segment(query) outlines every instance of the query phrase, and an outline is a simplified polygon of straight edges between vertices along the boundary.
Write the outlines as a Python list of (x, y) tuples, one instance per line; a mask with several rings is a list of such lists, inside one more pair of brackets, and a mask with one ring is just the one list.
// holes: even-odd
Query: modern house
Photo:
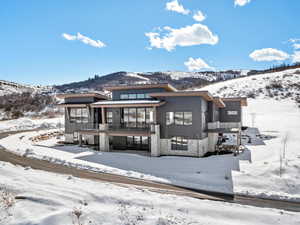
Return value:
[(223, 133), (239, 133), (242, 126), (242, 106), (247, 106), (247, 98), (226, 98), (214, 97), (207, 91), (179, 91), (169, 84), (147, 84), (143, 85), (106, 87), (106, 91), (111, 91), (111, 98), (104, 95), (94, 93), (76, 94), (62, 94), (57, 96), (65, 100), (60, 105), (65, 107), (65, 141), (71, 143), (87, 144), (97, 146), (100, 151), (124, 150), (131, 149), (145, 151), (149, 151), (151, 156), (172, 155), (191, 156), (200, 157), (209, 152), (215, 151), (219, 135)]

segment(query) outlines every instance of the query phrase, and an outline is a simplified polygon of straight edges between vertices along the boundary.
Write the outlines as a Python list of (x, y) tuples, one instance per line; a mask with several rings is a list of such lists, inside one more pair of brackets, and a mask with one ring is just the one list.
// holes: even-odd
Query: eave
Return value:
[(209, 101), (213, 101), (214, 98), (213, 97), (208, 91), (182, 91), (180, 92), (168, 92), (154, 93), (148, 94), (152, 97), (157, 97), (155, 98), (164, 97), (186, 97), (197, 96), (202, 97), (206, 100)]

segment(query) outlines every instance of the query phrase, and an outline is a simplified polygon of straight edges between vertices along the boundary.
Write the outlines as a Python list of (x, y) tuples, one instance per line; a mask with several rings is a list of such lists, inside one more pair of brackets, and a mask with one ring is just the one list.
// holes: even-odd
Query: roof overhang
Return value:
[(177, 90), (176, 88), (169, 84), (145, 84), (143, 85), (136, 85), (128, 86), (122, 85), (116, 86), (104, 87), (104, 90), (110, 91), (123, 90), (141, 89), (147, 89), (158, 88), (162, 88), (168, 91), (172, 92), (176, 92)]
[(182, 97), (186, 97), (197, 96), (202, 97), (206, 100), (209, 101), (213, 101), (214, 98), (213, 97), (208, 91), (183, 91), (179, 92), (180, 91), (176, 92), (168, 92), (154, 93), (148, 94), (152, 97), (158, 97), (156, 98), (163, 97), (175, 97), (179, 96)]
[(217, 107), (222, 108), (226, 107), (225, 103), (223, 101), (220, 97), (214, 97), (213, 101), (215, 105), (216, 103)]
[(95, 103), (91, 104), (91, 107), (94, 108), (114, 108), (131, 107), (158, 107), (166, 103), (164, 102), (166, 101), (152, 101), (154, 102), (148, 101), (102, 101)]
[(233, 101), (232, 102), (240, 101), (242, 107), (243, 106), (248, 106), (247, 97), (233, 97), (229, 98), (222, 98), (222, 99), (225, 103), (226, 105), (226, 101), (227, 102)]
[(57, 106), (62, 107), (69, 108), (67, 107), (72, 108), (85, 108), (89, 106), (91, 104), (73, 104), (69, 103), (71, 104), (65, 103), (61, 103), (63, 104), (57, 104)]
[(57, 94), (56, 97), (63, 99), (69, 98), (73, 98), (90, 97), (95, 97), (95, 98), (107, 100), (108, 98), (108, 97), (102, 94), (96, 93), (68, 93), (64, 94)]

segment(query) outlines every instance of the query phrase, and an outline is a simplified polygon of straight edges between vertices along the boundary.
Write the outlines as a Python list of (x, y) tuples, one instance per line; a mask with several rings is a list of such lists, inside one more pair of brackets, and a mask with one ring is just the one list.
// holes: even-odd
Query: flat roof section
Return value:
[(104, 89), (108, 91), (123, 90), (141, 89), (146, 89), (159, 88), (163, 88), (167, 90), (168, 91), (172, 92), (176, 92), (177, 90), (176, 88), (169, 84), (165, 83), (166, 84), (152, 84), (134, 85), (130, 85), (124, 86), (126, 85), (112, 86), (104, 87)]

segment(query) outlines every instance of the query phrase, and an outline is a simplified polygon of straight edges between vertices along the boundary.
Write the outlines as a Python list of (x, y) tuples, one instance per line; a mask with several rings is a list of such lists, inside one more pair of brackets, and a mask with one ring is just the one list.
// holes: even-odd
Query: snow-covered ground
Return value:
[[(234, 192), (251, 195), (294, 200), (300, 201), (300, 110), (294, 102), (290, 100), (283, 100), (279, 101), (272, 99), (268, 100), (264, 99), (249, 99), (249, 106), (245, 108), (244, 118), (247, 125), (251, 125), (254, 114), (254, 126), (257, 127), (262, 134), (267, 135), (271, 138), (255, 145), (248, 144), (246, 147), (250, 150), (251, 156), (251, 162), (245, 161), (240, 162), (240, 171), (233, 171)], [(280, 178), (280, 153), (283, 157), (283, 140), (287, 136), (285, 157), (282, 161), (282, 175)]]
[(35, 119), (28, 117), (25, 117), (17, 119), (13, 120), (10, 120), (0, 121), (0, 132), (13, 131), (22, 130), (26, 130), (40, 128), (48, 128), (50, 129), (62, 127), (64, 123), (64, 119), (63, 117), (51, 118), (45, 118)]
[[(28, 168), (17, 167), (7, 163), (0, 162), (0, 224), (11, 225), (25, 225), (33, 224), (46, 225), (69, 224), (96, 225), (104, 224), (109, 225), (127, 224), (130, 225), (168, 225), (175, 224), (179, 225), (196, 224), (248, 225), (276, 225), (283, 224), (296, 225), (300, 223), (300, 214), (296, 213), (279, 210), (246, 206), (235, 204), (196, 199), (166, 194), (160, 194), (146, 190), (139, 190), (133, 187), (121, 187), (111, 184), (85, 180), (66, 175), (59, 175), (35, 170)], [(19, 200), (14, 200), (15, 196), (26, 198)]]

